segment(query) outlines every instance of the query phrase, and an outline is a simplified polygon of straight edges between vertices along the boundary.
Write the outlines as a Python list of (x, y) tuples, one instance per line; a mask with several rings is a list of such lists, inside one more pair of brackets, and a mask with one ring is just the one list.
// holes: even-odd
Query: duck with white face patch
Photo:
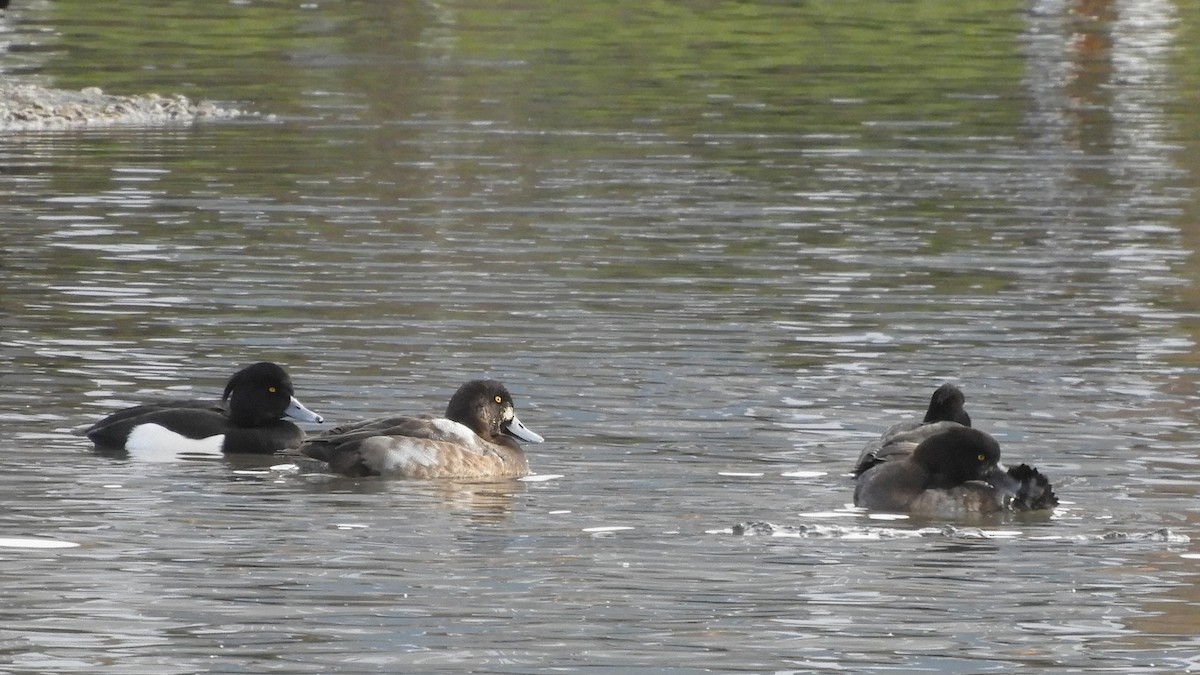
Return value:
[(402, 416), (373, 419), (341, 426), (306, 442), (300, 449), (303, 454), (327, 463), (333, 472), (353, 476), (377, 475), (400, 478), (449, 478), (474, 480), (524, 477), (529, 473), (527, 460), (517, 440), (533, 443), (543, 443), (543, 437), (529, 429), (517, 418), (511, 395), (501, 382), (486, 379), (469, 381), (460, 387), (451, 399), (443, 417), (421, 416)]

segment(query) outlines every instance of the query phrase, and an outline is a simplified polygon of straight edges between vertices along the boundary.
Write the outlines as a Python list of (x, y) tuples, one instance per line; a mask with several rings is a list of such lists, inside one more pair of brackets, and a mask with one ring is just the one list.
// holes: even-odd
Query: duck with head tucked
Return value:
[(965, 397), (960, 388), (949, 382), (938, 387), (932, 395), (926, 414), (921, 422), (907, 421), (897, 423), (888, 428), (879, 439), (871, 440), (862, 450), (852, 473), (857, 477), (875, 465), (894, 459), (907, 457), (920, 441), (946, 428), (939, 423), (948, 422), (967, 427), (971, 427), (971, 420), (964, 408)]
[(939, 430), (931, 432), (908, 455), (877, 464), (858, 476), (854, 497), (854, 505), (872, 510), (943, 516), (1051, 509), (1059, 503), (1047, 478), (1035, 469), (1025, 464), (1008, 469), (1000, 463), (1000, 445), (988, 433), (952, 422), (941, 422)]
[(301, 421), (321, 423), (324, 419), (296, 400), (291, 379), (282, 366), (269, 362), (259, 362), (242, 369), (229, 378), (220, 402), (173, 400), (152, 402), (118, 411), (91, 426), (85, 432), (98, 450), (143, 454), (170, 452), (269, 454), (299, 448), (305, 436), (301, 428), (282, 418), (286, 416)]
[(452, 397), (443, 417), (423, 416), (401, 416), (368, 420), (341, 426), (308, 440), (299, 450), (305, 455), (326, 462), (331, 470), (340, 474), (357, 477), (376, 475), (401, 478), (440, 478), (479, 480), (523, 477), (529, 474), (528, 462), (516, 439), (539, 444), (544, 438), (525, 427), (517, 417), (511, 395), (501, 382), (483, 379), (464, 383)]

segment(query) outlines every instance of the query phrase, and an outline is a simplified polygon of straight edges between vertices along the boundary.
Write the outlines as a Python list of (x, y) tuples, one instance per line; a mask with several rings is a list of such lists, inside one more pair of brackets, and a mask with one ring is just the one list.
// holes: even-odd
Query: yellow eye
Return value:
[(276, 387), (272, 386), (267, 388), (270, 393), (276, 393)]
[(499, 395), (495, 395), (494, 399), (496, 403), (502, 403), (503, 398)]
[(983, 462), (987, 459), (985, 454), (979, 454), (977, 457), (978, 461)]

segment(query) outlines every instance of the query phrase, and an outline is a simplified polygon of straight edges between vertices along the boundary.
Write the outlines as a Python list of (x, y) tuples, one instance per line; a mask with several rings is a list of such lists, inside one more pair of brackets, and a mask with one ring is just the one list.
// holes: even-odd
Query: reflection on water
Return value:
[[(0, 419), (6, 422), (0, 647), (12, 672), (381, 671), (865, 671), (1176, 672), (1196, 668), (1198, 470), (1192, 245), (1194, 118), (1195, 10), (1166, 2), (1051, 0), (1002, 7), (981, 0), (947, 5), (616, 5), (582, 17), (573, 9), (461, 3), (123, 5), (23, 4), (0, 17), (3, 73), (132, 94), (150, 90), (228, 101), (275, 117), (194, 127), (10, 134), (1, 140)], [(533, 480), (489, 484), (348, 480), (293, 458), (113, 458), (94, 455), (72, 430), (144, 397), (218, 396), (231, 369), (266, 358), (287, 366), (301, 398), (334, 422), (390, 412), (438, 413), (461, 381), (485, 374), (505, 381), (547, 443), (529, 448)], [(1005, 455), (1043, 468), (1064, 501), (1053, 515), (945, 523), (867, 514), (851, 507), (850, 465), (863, 442), (901, 418), (918, 416), (934, 386), (947, 379), (964, 387), (975, 423), (998, 437)], [(161, 19), (163, 36), (145, 31), (146, 16)]]

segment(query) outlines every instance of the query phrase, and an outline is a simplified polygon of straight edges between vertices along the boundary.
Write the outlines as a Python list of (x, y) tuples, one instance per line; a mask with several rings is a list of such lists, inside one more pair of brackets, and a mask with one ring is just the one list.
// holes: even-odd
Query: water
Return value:
[[(1129, 672), (1199, 671), (1197, 380), (1196, 90), (1196, 10), (1165, 2), (1045, 3), (612, 3), (583, 15), (566, 3), (15, 3), (0, 20), (3, 76), (118, 93), (176, 92), (260, 111), (261, 118), (207, 125), (8, 134), (0, 140), (2, 449), (1, 672)], [(144, 396), (216, 396), (234, 369), (261, 358), (287, 364), (304, 403), (333, 422), (389, 412), (437, 412), (462, 380), (486, 374), (508, 383), (523, 421), (548, 441), (527, 449), (539, 480), (491, 484), (344, 480), (282, 460), (121, 461), (97, 456), (70, 430)], [(943, 380), (963, 385), (974, 421), (1000, 438), (1006, 459), (1032, 462), (1051, 476), (1064, 503), (1053, 515), (958, 522), (877, 519), (846, 508), (853, 486), (846, 474), (862, 443), (896, 420), (917, 415)]]

